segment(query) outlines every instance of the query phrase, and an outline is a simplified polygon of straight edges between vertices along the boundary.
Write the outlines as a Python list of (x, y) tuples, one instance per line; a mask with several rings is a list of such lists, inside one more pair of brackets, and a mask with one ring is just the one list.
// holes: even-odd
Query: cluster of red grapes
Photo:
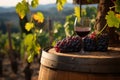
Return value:
[[(94, 33), (93, 31), (92, 33), (85, 37), (83, 42), (84, 46), (85, 47), (83, 47), (85, 51), (107, 51), (108, 45), (108, 41), (109, 43), (108, 39), (109, 41), (108, 35), (104, 34), (96, 35), (95, 31)], [(57, 42), (57, 43), (54, 47), (57, 53), (58, 52), (66, 53), (69, 52), (79, 52), (81, 50), (82, 44), (82, 39), (78, 36), (71, 36), (73, 37), (68, 37), (63, 39), (63, 40)]]
[(107, 34), (101, 34), (97, 36), (95, 32), (92, 33), (86, 37), (85, 36), (84, 43), (84, 50), (87, 51), (107, 51), (108, 46), (109, 38)]
[(63, 40), (56, 42), (58, 43), (54, 46), (56, 51), (56, 52), (60, 52), (64, 53), (71, 52), (79, 52), (81, 49), (81, 42), (82, 42), (80, 37), (78, 36), (72, 36), (70, 37), (64, 38)]

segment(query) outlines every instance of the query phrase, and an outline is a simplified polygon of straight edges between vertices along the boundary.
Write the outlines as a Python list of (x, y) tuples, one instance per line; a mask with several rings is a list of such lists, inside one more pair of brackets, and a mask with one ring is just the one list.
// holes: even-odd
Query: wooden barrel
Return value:
[(48, 51), (43, 51), (41, 59), (41, 64), (39, 74), (38, 80), (120, 80), (120, 48), (110, 48), (109, 51), (105, 52), (87, 52), (83, 54), (77, 53), (57, 53), (53, 48)]

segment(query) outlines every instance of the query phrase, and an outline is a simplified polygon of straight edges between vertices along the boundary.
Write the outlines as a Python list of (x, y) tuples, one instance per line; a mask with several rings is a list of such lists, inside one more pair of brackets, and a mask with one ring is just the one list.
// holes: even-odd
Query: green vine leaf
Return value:
[(18, 15), (19, 15), (21, 19), (23, 19), (25, 15), (29, 12), (30, 8), (29, 10), (29, 6), (28, 2), (27, 2), (23, 0), (23, 1), (18, 3), (16, 6), (16, 13), (18, 13)]
[(32, 0), (31, 2), (31, 6), (34, 8), (36, 8), (38, 6), (39, 2), (38, 0)]
[(28, 32), (29, 31), (33, 28), (34, 28), (34, 23), (30, 22), (28, 22), (27, 24), (26, 22), (25, 28)]
[(113, 11), (109, 11), (108, 14), (107, 16), (106, 14), (106, 17), (107, 23), (109, 27), (114, 27), (119, 28), (120, 24), (120, 18), (116, 17), (115, 13)]
[(67, 1), (68, 0), (57, 0), (56, 5), (57, 3), (57, 10), (59, 11), (63, 10), (63, 7)]
[(24, 45), (27, 46), (34, 44), (32, 43), (35, 42), (36, 38), (36, 36), (34, 34), (29, 34), (25, 36), (24, 41)]

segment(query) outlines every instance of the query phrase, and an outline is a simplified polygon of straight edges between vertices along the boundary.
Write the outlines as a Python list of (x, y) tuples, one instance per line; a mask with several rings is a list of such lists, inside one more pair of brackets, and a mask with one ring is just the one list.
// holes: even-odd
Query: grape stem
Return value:
[(107, 24), (105, 24), (105, 25), (98, 33), (99, 36), (104, 30), (107, 26)]
[(108, 8), (110, 9), (110, 10), (116, 7), (117, 6), (113, 6)]

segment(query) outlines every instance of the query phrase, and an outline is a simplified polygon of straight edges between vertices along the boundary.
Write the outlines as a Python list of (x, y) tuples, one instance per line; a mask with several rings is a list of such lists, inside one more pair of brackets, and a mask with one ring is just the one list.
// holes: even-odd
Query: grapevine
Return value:
[[(23, 0), (17, 4), (16, 7), (16, 11), (21, 19), (22, 19), (27, 15), (29, 14), (30, 15), (30, 19), (29, 22), (26, 23), (25, 26), (24, 26), (27, 31), (33, 31), (29, 34), (25, 34), (27, 35), (25, 36), (21, 45), (23, 47), (24, 47), (26, 52), (28, 56), (28, 62), (32, 62), (34, 58), (35, 55), (40, 53), (40, 50), (41, 48), (37, 40), (37, 36), (38, 38), (37, 34), (39, 34), (39, 33), (35, 25), (34, 21), (37, 21), (39, 23), (43, 23), (44, 19), (44, 15), (40, 12), (39, 12), (32, 14), (31, 15), (30, 7), (36, 8), (37, 7), (39, 3), (38, 2), (40, 1), (36, 0), (32, 0), (30, 4), (27, 0)], [(21, 51), (22, 55), (24, 53), (22, 49)]]
[[(109, 28), (110, 27), (120, 28), (120, 0), (115, 0), (117, 1), (112, 1), (114, 4), (114, 6), (110, 7), (110, 9), (107, 14), (105, 18), (107, 23), (105, 25), (102, 29), (102, 30), (98, 32), (98, 35), (102, 33), (105, 29), (107, 26), (107, 24)], [(112, 9), (114, 9), (115, 7), (115, 11), (112, 11)]]
[[(21, 46), (24, 47), (26, 52), (28, 56), (28, 62), (32, 62), (34, 58), (34, 55), (40, 53), (41, 48), (39, 44), (39, 40), (37, 40), (39, 36), (37, 35), (40, 34), (38, 29), (35, 24), (34, 21), (37, 21), (39, 23), (43, 23), (44, 21), (44, 15), (40, 12), (39, 12), (32, 14), (30, 10), (30, 7), (35, 8), (39, 5), (39, 0), (31, 0), (29, 3), (29, 0), (23, 0), (17, 4), (16, 7), (16, 12), (19, 16), (21, 19), (22, 19), (29, 14), (30, 15), (30, 19), (29, 22), (26, 23), (25, 26), (24, 26), (27, 31), (31, 31), (31, 33), (26, 35), (24, 38), (22, 43)], [(56, 0), (56, 3), (58, 11), (61, 11), (62, 10), (64, 6), (67, 1), (68, 0)], [(21, 50), (22, 55), (24, 52), (24, 50)]]

